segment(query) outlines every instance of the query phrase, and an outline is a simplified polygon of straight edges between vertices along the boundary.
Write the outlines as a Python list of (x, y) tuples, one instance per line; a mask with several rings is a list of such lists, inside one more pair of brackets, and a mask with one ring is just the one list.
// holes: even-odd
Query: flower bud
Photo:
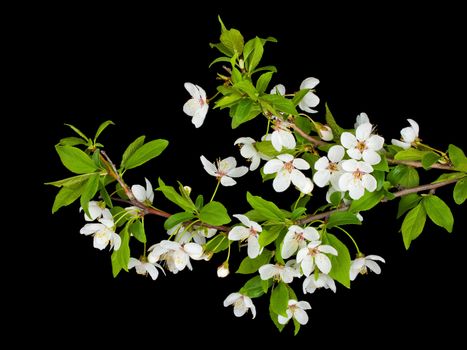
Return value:
[(318, 128), (318, 132), (321, 139), (325, 141), (332, 141), (333, 139), (333, 133), (331, 128), (327, 125), (322, 125)]
[(230, 271), (229, 270), (229, 265), (227, 261), (220, 265), (217, 270), (217, 274), (219, 278), (223, 278), (229, 275)]
[(185, 192), (188, 196), (191, 194), (192, 188), (188, 186), (184, 186), (183, 188)]
[(202, 260), (207, 261), (208, 261), (212, 258), (213, 254), (212, 252), (204, 252), (202, 256), (201, 257)]

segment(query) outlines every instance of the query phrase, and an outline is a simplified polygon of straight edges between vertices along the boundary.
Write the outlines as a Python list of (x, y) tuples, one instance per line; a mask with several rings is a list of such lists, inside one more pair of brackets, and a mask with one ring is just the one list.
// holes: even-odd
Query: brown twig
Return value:
[(309, 135), (301, 129), (296, 125), (292, 123), (291, 122), (291, 127), (299, 134), (307, 140), (317, 146), (328, 144), (327, 142), (317, 139)]
[[(390, 158), (387, 158), (388, 163), (393, 164), (401, 164), (410, 166), (416, 168), (422, 168), (423, 166), (421, 162), (417, 161), (398, 160)], [(435, 163), (430, 166), (430, 168), (435, 169), (446, 170), (451, 171), (455, 171), (455, 170), (452, 166), (440, 164), (439, 163)]]

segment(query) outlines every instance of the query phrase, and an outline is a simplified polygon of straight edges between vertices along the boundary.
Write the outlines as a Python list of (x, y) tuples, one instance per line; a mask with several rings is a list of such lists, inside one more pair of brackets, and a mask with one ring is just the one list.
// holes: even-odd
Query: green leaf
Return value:
[(330, 245), (336, 249), (338, 253), (337, 257), (333, 255), (328, 255), (331, 261), (332, 267), (329, 276), (336, 280), (344, 286), (350, 289), (350, 272), (351, 258), (347, 246), (338, 239), (338, 238), (331, 234), (327, 233), (325, 237), (326, 244)]
[(163, 139), (158, 139), (149, 142), (136, 149), (132, 155), (128, 157), (125, 167), (127, 169), (131, 169), (139, 166), (156, 157), (160, 155), (168, 145), (168, 141)]
[(338, 207), (341, 202), (343, 198), (343, 193), (338, 191), (336, 191), (332, 193), (330, 197), (330, 201), (332, 205)]
[(138, 149), (143, 145), (145, 140), (145, 136), (143, 135), (139, 137), (128, 146), (124, 152), (122, 157), (121, 164), (121, 168), (125, 168), (128, 160), (134, 153), (137, 149)]
[(290, 114), (295, 116), (299, 115), (293, 103), (290, 99), (288, 99), (281, 95), (275, 94), (266, 94), (261, 97), (263, 100), (272, 104), (275, 109), (285, 113)]
[(82, 174), (94, 172), (98, 169), (95, 164), (92, 160), (89, 155), (77, 148), (69, 146), (55, 146), (57, 152), (64, 166), (69, 170), (77, 174)]
[(256, 89), (259, 94), (261, 94), (265, 92), (269, 84), (273, 74), (273, 72), (266, 72), (259, 77), (256, 83)]
[[(107, 207), (112, 208), (113, 206), (112, 200), (106, 188), (106, 183), (107, 185), (108, 181), (114, 181), (114, 179), (107, 176), (103, 177), (100, 177), (99, 184), (99, 194), (100, 196), (104, 201)], [(109, 178), (112, 180), (107, 180)]]
[(459, 181), (456, 184), (454, 188), (453, 195), (454, 200), (456, 204), (460, 205), (464, 203), (464, 202), (467, 198), (467, 178), (464, 178)]
[(217, 226), (226, 224), (230, 222), (231, 220), (224, 205), (216, 201), (212, 201), (203, 207), (200, 211), (199, 215), (199, 219), (203, 222), (208, 224)]
[(448, 151), (449, 157), (455, 169), (459, 171), (467, 172), (467, 158), (464, 153), (463, 150), (458, 147), (454, 145), (450, 144), (448, 148)]
[(194, 212), (188, 212), (184, 211), (186, 212), (180, 212), (172, 215), (165, 220), (164, 225), (164, 229), (168, 230), (180, 223), (182, 223), (190, 220), (194, 218), (195, 217), (193, 213)]
[(387, 180), (391, 182), (394, 186), (401, 185), (402, 187), (409, 188), (415, 187), (419, 185), (419, 176), (417, 170), (411, 167), (401, 164), (399, 164), (391, 170), (387, 176)]
[(166, 198), (180, 207), (186, 211), (191, 212), (196, 211), (197, 209), (193, 204), (178, 193), (174, 188), (175, 187), (165, 185), (165, 183), (159, 177), (159, 188), (157, 188), (157, 190), (162, 192)]
[(427, 152), (426, 151), (422, 151), (414, 148), (410, 148), (408, 149), (399, 151), (394, 157), (394, 159), (398, 160), (409, 161), (420, 161)]
[(276, 156), (276, 155), (280, 154), (273, 146), (271, 142), (272, 141), (257, 141), (259, 142), (255, 142), (255, 147), (258, 151), (259, 152), (267, 156), (272, 157)]
[(272, 252), (266, 249), (264, 249), (261, 255), (257, 256), (256, 258), (252, 259), (248, 256), (244, 258), (239, 267), (236, 273), (243, 274), (249, 274), (257, 272), (260, 267), (264, 265), (269, 263), (269, 262), (272, 257)]
[(243, 98), (237, 105), (237, 107), (234, 115), (232, 121), (232, 129), (236, 128), (240, 125), (248, 121), (249, 114), (253, 104), (253, 101), (249, 99)]
[(250, 98), (251, 100), (256, 101), (257, 101), (258, 97), (258, 92), (250, 80), (242, 80), (233, 85), (235, 86), (234, 87), (242, 92), (247, 94)]
[(441, 157), (439, 154), (432, 152), (427, 152), (423, 155), (422, 160), (422, 165), (425, 170), (431, 169), (430, 168), (431, 166), (438, 161)]
[(330, 215), (327, 224), (326, 223), (327, 228), (331, 228), (335, 226), (339, 226), (352, 224), (356, 225), (360, 225), (363, 223), (357, 218), (356, 214), (346, 211), (342, 212), (336, 212)]
[(381, 161), (377, 164), (372, 166), (375, 171), (379, 171), (388, 172), (389, 170), (389, 168), (386, 156), (384, 154), (380, 154), (381, 158)]
[(412, 241), (416, 239), (422, 232), (426, 221), (426, 212), (424, 207), (421, 202), (418, 205), (409, 211), (405, 217), (401, 228), (404, 244), (406, 249), (408, 250)]
[(270, 220), (277, 220), (282, 221), (285, 217), (284, 213), (273, 203), (262, 198), (258, 196), (254, 196), (249, 192), (247, 192), (247, 200), (249, 204), (263, 216)]
[(252, 72), (249, 73), (251, 74), (259, 72), (266, 71), (277, 72), (277, 68), (275, 66), (269, 65), (271, 66), (264, 66), (256, 69)]
[[(216, 63), (223, 62), (230, 62), (230, 58), (225, 56), (221, 56), (223, 57), (219, 57), (215, 59), (210, 63), (208, 67), (210, 68), (210, 67)], [(217, 47), (215, 46), (210, 46), (213, 47)], [(216, 45), (215, 43), (214, 45)]]
[(292, 99), (292, 104), (293, 102), (294, 106), (297, 106), (305, 96), (310, 90), (311, 89), (302, 89), (298, 91), (297, 91), (294, 95)]
[(456, 179), (460, 179), (465, 177), (466, 175), (465, 173), (461, 172), (452, 172), (448, 173), (445, 173), (441, 175), (434, 181), (431, 183), (435, 183), (442, 182), (447, 180)]
[(292, 220), (296, 220), (301, 217), (305, 212), (306, 214), (307, 208), (305, 207), (297, 207), (292, 213), (290, 219)]
[(144, 225), (142, 221), (138, 220), (135, 220), (129, 227), (129, 231), (136, 239), (142, 243), (146, 243), (147, 242)]
[(279, 332), (283, 332), (282, 331), (285, 326), (285, 324), (280, 324), (278, 321), (278, 314), (273, 311), (272, 310), (270, 305), (269, 310), (270, 317), (276, 327), (279, 331)]
[(211, 43), (209, 44), (211, 48), (215, 48), (217, 49), (223, 54), (230, 57), (232, 56), (232, 53), (224, 44), (220, 43), (214, 43), (216, 44)]
[(110, 125), (115, 125), (114, 121), (108, 120), (104, 122), (98, 127), (98, 128), (94, 138), (94, 143), (96, 143), (97, 139), (104, 130)]
[[(271, 310), (277, 314), (282, 316), (287, 317), (286, 309), (288, 308), (289, 294), (287, 286), (284, 282), (280, 281), (273, 290), (271, 294), (270, 302), (270, 306)], [(350, 270), (350, 265), (349, 268)]]
[(409, 210), (415, 207), (419, 203), (422, 198), (421, 196), (415, 193), (413, 193), (402, 197), (400, 200), (398, 207), (397, 219), (399, 218)]
[(253, 42), (253, 49), (251, 53), (248, 57), (248, 70), (249, 72), (253, 72), (260, 62), (264, 52), (263, 44), (260, 38), (256, 37), (255, 38)]
[(128, 225), (127, 223), (120, 233), (121, 241), (121, 245), (119, 249), (113, 252), (111, 257), (113, 274), (115, 278), (122, 268), (123, 269), (128, 272), (128, 264), (130, 257), (130, 253), (129, 240), (130, 238), (128, 230)]
[(87, 141), (81, 138), (75, 137), (67, 137), (65, 138), (64, 138), (59, 141), (59, 145), (64, 146), (69, 146), (84, 145), (88, 145)]
[[(264, 294), (265, 294), (264, 286), (264, 282), (265, 281), (261, 280), (260, 276), (255, 276), (247, 281), (244, 286), (240, 289), (239, 293), (243, 294), (251, 298), (255, 298), (259, 297)], [(267, 293), (267, 288), (266, 291)]]
[(384, 198), (384, 194), (382, 191), (378, 191), (370, 192), (366, 191), (365, 193), (360, 199), (352, 201), (349, 211), (353, 212), (354, 213), (362, 211), (365, 211), (370, 209), (377, 205)]
[(217, 253), (226, 249), (230, 246), (231, 242), (228, 238), (226, 234), (222, 233), (220, 233), (207, 242), (204, 248), (205, 251), (208, 252)]
[(203, 195), (199, 194), (196, 199), (195, 202), (195, 206), (198, 210), (202, 208), (204, 205), (204, 199)]
[(86, 181), (82, 182), (76, 183), (68, 187), (62, 187), (56, 196), (53, 205), (52, 210), (52, 214), (56, 212), (61, 208), (69, 205), (76, 201), (80, 197), (84, 190), (86, 186)]
[[(279, 235), (285, 228), (283, 225), (275, 225), (267, 228), (267, 231), (265, 228), (260, 234), (258, 240), (260, 246), (265, 247), (276, 240)], [(247, 215), (250, 219), (251, 220), (256, 221), (252, 219)]]
[(230, 94), (225, 96), (216, 101), (215, 106), (215, 108), (224, 108), (229, 107), (236, 103), (244, 97), (239, 93), (232, 93)]
[(89, 202), (95, 195), (97, 193), (99, 186), (99, 174), (94, 174), (93, 176), (89, 178), (84, 189), (80, 199), (80, 202), (81, 206), (86, 214), (90, 217), (92, 217), (91, 216), (88, 210)]
[(452, 213), (448, 205), (441, 199), (435, 195), (428, 195), (423, 197), (422, 202), (427, 213), (430, 219), (437, 225), (444, 228), (451, 233), (453, 228), (454, 220)]
[(256, 210), (253, 209), (244, 214), (252, 221), (261, 222), (266, 221), (269, 219)]
[(340, 135), (343, 133), (344, 129), (339, 126), (335, 120), (331, 112), (327, 103), (325, 105), (325, 119), (327, 124), (331, 129), (333, 133), (334, 137), (334, 140), (338, 140), (340, 139)]
[(69, 127), (74, 131), (81, 137), (87, 141), (88, 142), (89, 142), (89, 138), (82, 132), (77, 128), (74, 126), (70, 124), (66, 124), (65, 122), (65, 125)]
[(63, 187), (61, 186), (67, 187), (74, 186), (72, 185), (80, 184), (88, 180), (91, 176), (95, 175), (95, 173), (86, 173), (88, 174), (83, 174), (56, 181), (44, 183), (47, 185), (52, 185), (58, 187)]
[(375, 179), (376, 179), (377, 185), (376, 191), (380, 191), (383, 187), (385, 180), (385, 175), (386, 175), (384, 171), (379, 171), (377, 170), (372, 173), (372, 174)]

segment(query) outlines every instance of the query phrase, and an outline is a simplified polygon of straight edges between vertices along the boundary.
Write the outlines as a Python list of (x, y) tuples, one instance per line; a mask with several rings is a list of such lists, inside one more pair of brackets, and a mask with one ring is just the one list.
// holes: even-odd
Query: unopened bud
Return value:
[(322, 125), (318, 128), (318, 132), (321, 139), (325, 141), (332, 141), (333, 139), (333, 133), (331, 128), (327, 125)]
[(229, 272), (229, 267), (228, 262), (224, 262), (223, 264), (218, 267), (217, 272), (218, 277), (223, 278), (224, 278), (229, 275), (230, 271)]
[(191, 194), (192, 188), (188, 186), (184, 186), (183, 188), (185, 192), (188, 196)]

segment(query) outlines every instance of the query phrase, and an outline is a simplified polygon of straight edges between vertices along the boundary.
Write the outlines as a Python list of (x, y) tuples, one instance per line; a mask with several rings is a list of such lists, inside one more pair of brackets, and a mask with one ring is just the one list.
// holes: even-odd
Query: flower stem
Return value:
[(357, 254), (360, 255), (361, 253), (357, 244), (353, 237), (346, 230), (339, 226), (334, 226), (343, 232), (350, 238), (354, 245), (357, 251)]
[(216, 186), (212, 196), (210, 200), (211, 203), (214, 199), (219, 187), (220, 183), (220, 179), (219, 179)]

